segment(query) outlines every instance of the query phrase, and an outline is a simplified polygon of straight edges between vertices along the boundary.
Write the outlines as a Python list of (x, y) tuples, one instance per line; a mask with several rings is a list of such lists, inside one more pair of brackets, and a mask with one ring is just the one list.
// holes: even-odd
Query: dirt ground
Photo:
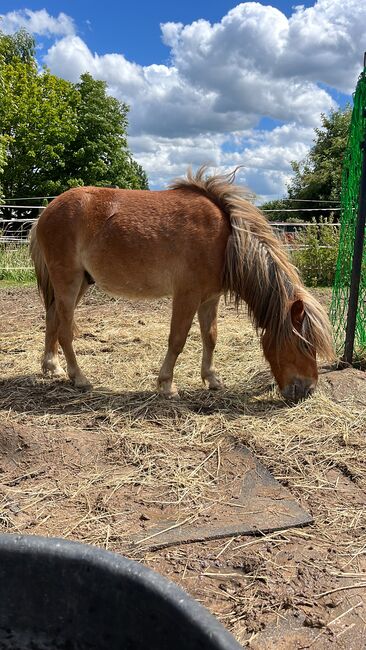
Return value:
[[(34, 289), (1, 289), (0, 294), (0, 531), (63, 537), (101, 546), (141, 561), (176, 582), (217, 616), (242, 645), (258, 650), (315, 648), (355, 650), (366, 648), (366, 373), (351, 369), (321, 372), (319, 388), (311, 399), (290, 408), (277, 393), (251, 325), (230, 306), (221, 306), (216, 364), (227, 387), (218, 394), (205, 390), (199, 382), (200, 339), (198, 326), (195, 322), (175, 374), (181, 395), (180, 402), (166, 402), (155, 394), (155, 380), (167, 341), (169, 321), (169, 301), (136, 304), (107, 298), (92, 290), (78, 310), (80, 332), (76, 347), (82, 366), (95, 388), (91, 393), (80, 393), (66, 381), (54, 381), (41, 376), (39, 361), (43, 346), (44, 311)], [(313, 525), (264, 535), (237, 537), (147, 551), (131, 541), (134, 536), (148, 533), (162, 517), (201, 522), (209, 505), (228, 499), (224, 488), (216, 489), (221, 457), (233, 437), (246, 445), (314, 518)], [(324, 291), (319, 297), (325, 303), (329, 296)]]

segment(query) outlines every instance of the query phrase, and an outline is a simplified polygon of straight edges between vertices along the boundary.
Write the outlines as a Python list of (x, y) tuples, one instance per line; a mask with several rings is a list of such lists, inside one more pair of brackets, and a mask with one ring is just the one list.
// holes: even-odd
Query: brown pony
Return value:
[(58, 197), (46, 208), (32, 229), (30, 246), (40, 291), (43, 295), (46, 311), (45, 347), (42, 370), (56, 376), (64, 375), (58, 359), (59, 342), (66, 358), (68, 374), (78, 388), (90, 388), (90, 384), (80, 369), (72, 346), (75, 308), (90, 284), (94, 282), (108, 293), (137, 298), (173, 297), (171, 326), (167, 353), (158, 376), (159, 392), (167, 397), (177, 396), (177, 390), (173, 382), (173, 371), (178, 355), (182, 352), (194, 315), (198, 313), (203, 345), (201, 376), (211, 389), (219, 389), (222, 384), (213, 366), (213, 356), (217, 335), (217, 315), (220, 295), (234, 299), (237, 306), (243, 301), (261, 338), (264, 353), (284, 397), (295, 402), (311, 393), (317, 382), (316, 353), (325, 358), (333, 358), (330, 324), (323, 308), (304, 288), (296, 270), (261, 212), (248, 201), (244, 190), (233, 184), (235, 174), (207, 177), (204, 166), (193, 176), (189, 171), (187, 179), (175, 181), (167, 191), (147, 191), (89, 187), (71, 189)]

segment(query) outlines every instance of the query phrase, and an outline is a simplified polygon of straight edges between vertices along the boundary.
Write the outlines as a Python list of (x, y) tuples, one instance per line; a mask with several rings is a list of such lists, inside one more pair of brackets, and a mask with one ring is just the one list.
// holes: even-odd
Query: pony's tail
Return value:
[(36, 221), (31, 228), (30, 237), (30, 254), (35, 268), (38, 290), (43, 299), (46, 311), (50, 308), (54, 301), (54, 291), (53, 286), (50, 280), (48, 269), (46, 265), (45, 260), (37, 239), (37, 227), (38, 221)]

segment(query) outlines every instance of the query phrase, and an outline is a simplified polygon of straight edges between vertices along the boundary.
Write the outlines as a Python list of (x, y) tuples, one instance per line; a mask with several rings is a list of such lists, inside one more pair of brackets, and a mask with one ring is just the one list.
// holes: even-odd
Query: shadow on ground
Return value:
[(83, 415), (97, 410), (102, 416), (113, 410), (134, 417), (154, 418), (158, 415), (175, 418), (180, 415), (185, 415), (189, 412), (205, 416), (220, 413), (229, 419), (247, 414), (262, 417), (288, 406), (279, 396), (270, 380), (270, 373), (264, 372), (255, 376), (255, 384), (244, 384), (235, 390), (227, 389), (220, 391), (211, 391), (204, 389), (181, 390), (179, 400), (168, 400), (160, 396), (154, 391), (115, 391), (102, 387), (97, 387), (89, 392), (83, 392), (77, 389), (68, 381), (56, 381), (35, 375), (20, 375), (0, 381), (0, 409), (36, 415), (57, 414)]

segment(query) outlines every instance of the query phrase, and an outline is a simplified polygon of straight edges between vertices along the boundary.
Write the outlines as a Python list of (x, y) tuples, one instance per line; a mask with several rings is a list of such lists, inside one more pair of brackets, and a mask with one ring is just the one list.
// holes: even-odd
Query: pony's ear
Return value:
[(293, 325), (297, 331), (301, 332), (302, 325), (304, 318), (305, 313), (303, 300), (299, 299), (294, 301), (291, 307), (291, 320)]

